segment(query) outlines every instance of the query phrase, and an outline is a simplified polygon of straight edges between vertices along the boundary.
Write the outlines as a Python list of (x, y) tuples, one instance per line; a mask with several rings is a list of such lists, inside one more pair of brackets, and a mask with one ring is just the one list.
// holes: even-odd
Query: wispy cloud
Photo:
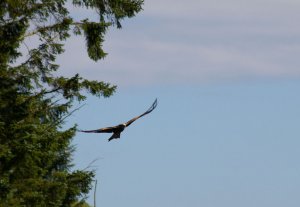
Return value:
[(118, 85), (173, 84), (196, 83), (213, 81), (242, 79), (250, 77), (277, 78), (300, 77), (300, 27), (297, 20), (300, 19), (300, 14), (297, 9), (300, 5), (299, 1), (289, 0), (285, 1), (279, 0), (241, 1), (230, 0), (226, 1), (201, 1), (191, 0), (187, 1), (169, 0), (162, 1), (153, 0), (145, 2), (144, 12), (140, 14), (134, 19), (126, 20), (123, 30), (110, 30), (104, 47), (109, 54), (105, 60), (95, 63), (88, 59), (85, 53), (84, 42), (76, 37), (67, 44), (67, 52), (60, 60), (65, 74), (79, 73), (86, 77), (101, 80), (109, 81)]

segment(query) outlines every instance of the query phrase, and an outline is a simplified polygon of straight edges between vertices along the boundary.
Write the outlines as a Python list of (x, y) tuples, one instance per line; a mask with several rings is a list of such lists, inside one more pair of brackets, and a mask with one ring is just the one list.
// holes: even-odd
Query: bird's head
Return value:
[(126, 124), (121, 124), (117, 127), (120, 128), (123, 130), (126, 128)]

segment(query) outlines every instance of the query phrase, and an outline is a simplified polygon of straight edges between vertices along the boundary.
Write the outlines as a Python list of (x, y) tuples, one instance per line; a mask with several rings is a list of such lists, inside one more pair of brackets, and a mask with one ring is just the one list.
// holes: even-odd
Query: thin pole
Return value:
[(96, 207), (96, 196), (97, 184), (97, 180), (95, 181), (94, 194), (94, 207)]

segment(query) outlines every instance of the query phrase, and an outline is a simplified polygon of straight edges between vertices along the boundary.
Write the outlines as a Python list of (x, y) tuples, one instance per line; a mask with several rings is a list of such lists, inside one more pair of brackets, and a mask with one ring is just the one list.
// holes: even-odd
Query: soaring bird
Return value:
[(111, 137), (107, 140), (110, 141), (114, 139), (120, 138), (121, 132), (127, 127), (135, 121), (145, 115), (150, 113), (156, 108), (157, 104), (157, 99), (155, 99), (155, 100), (151, 106), (147, 111), (140, 115), (133, 118), (126, 122), (115, 126), (102, 128), (94, 130), (80, 130), (80, 132), (91, 133), (113, 133)]

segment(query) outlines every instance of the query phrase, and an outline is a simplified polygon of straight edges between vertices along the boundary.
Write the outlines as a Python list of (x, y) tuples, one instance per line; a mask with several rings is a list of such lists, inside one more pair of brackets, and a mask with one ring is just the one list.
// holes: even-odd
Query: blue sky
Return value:
[[(74, 155), (75, 168), (84, 169), (93, 159), (98, 159), (91, 169), (95, 169), (98, 182), (97, 200), (98, 206), (151, 207), (173, 206), (208, 207), (266, 207), (298, 206), (300, 189), (299, 139), (300, 131), (300, 68), (300, 39), (299, 14), (300, 2), (293, 0), (211, 1), (152, 0), (145, 2), (144, 11), (134, 18), (124, 21), (122, 30), (112, 29), (108, 32), (104, 48), (109, 54), (103, 61), (93, 62), (87, 58), (83, 39), (75, 37), (66, 44), (66, 53), (59, 59), (62, 75), (72, 75), (78, 73), (87, 78), (107, 81), (118, 85), (117, 93), (109, 99), (98, 99), (90, 96), (84, 107), (70, 118), (67, 124), (77, 123), (81, 129), (93, 129), (121, 123), (146, 110), (157, 97), (159, 102), (157, 109), (130, 126), (122, 135), (121, 139), (107, 143), (108, 134), (77, 134), (74, 140), (77, 150)], [(80, 16), (91, 14), (75, 10), (74, 14)], [(89, 201), (94, 202), (91, 194)]]

